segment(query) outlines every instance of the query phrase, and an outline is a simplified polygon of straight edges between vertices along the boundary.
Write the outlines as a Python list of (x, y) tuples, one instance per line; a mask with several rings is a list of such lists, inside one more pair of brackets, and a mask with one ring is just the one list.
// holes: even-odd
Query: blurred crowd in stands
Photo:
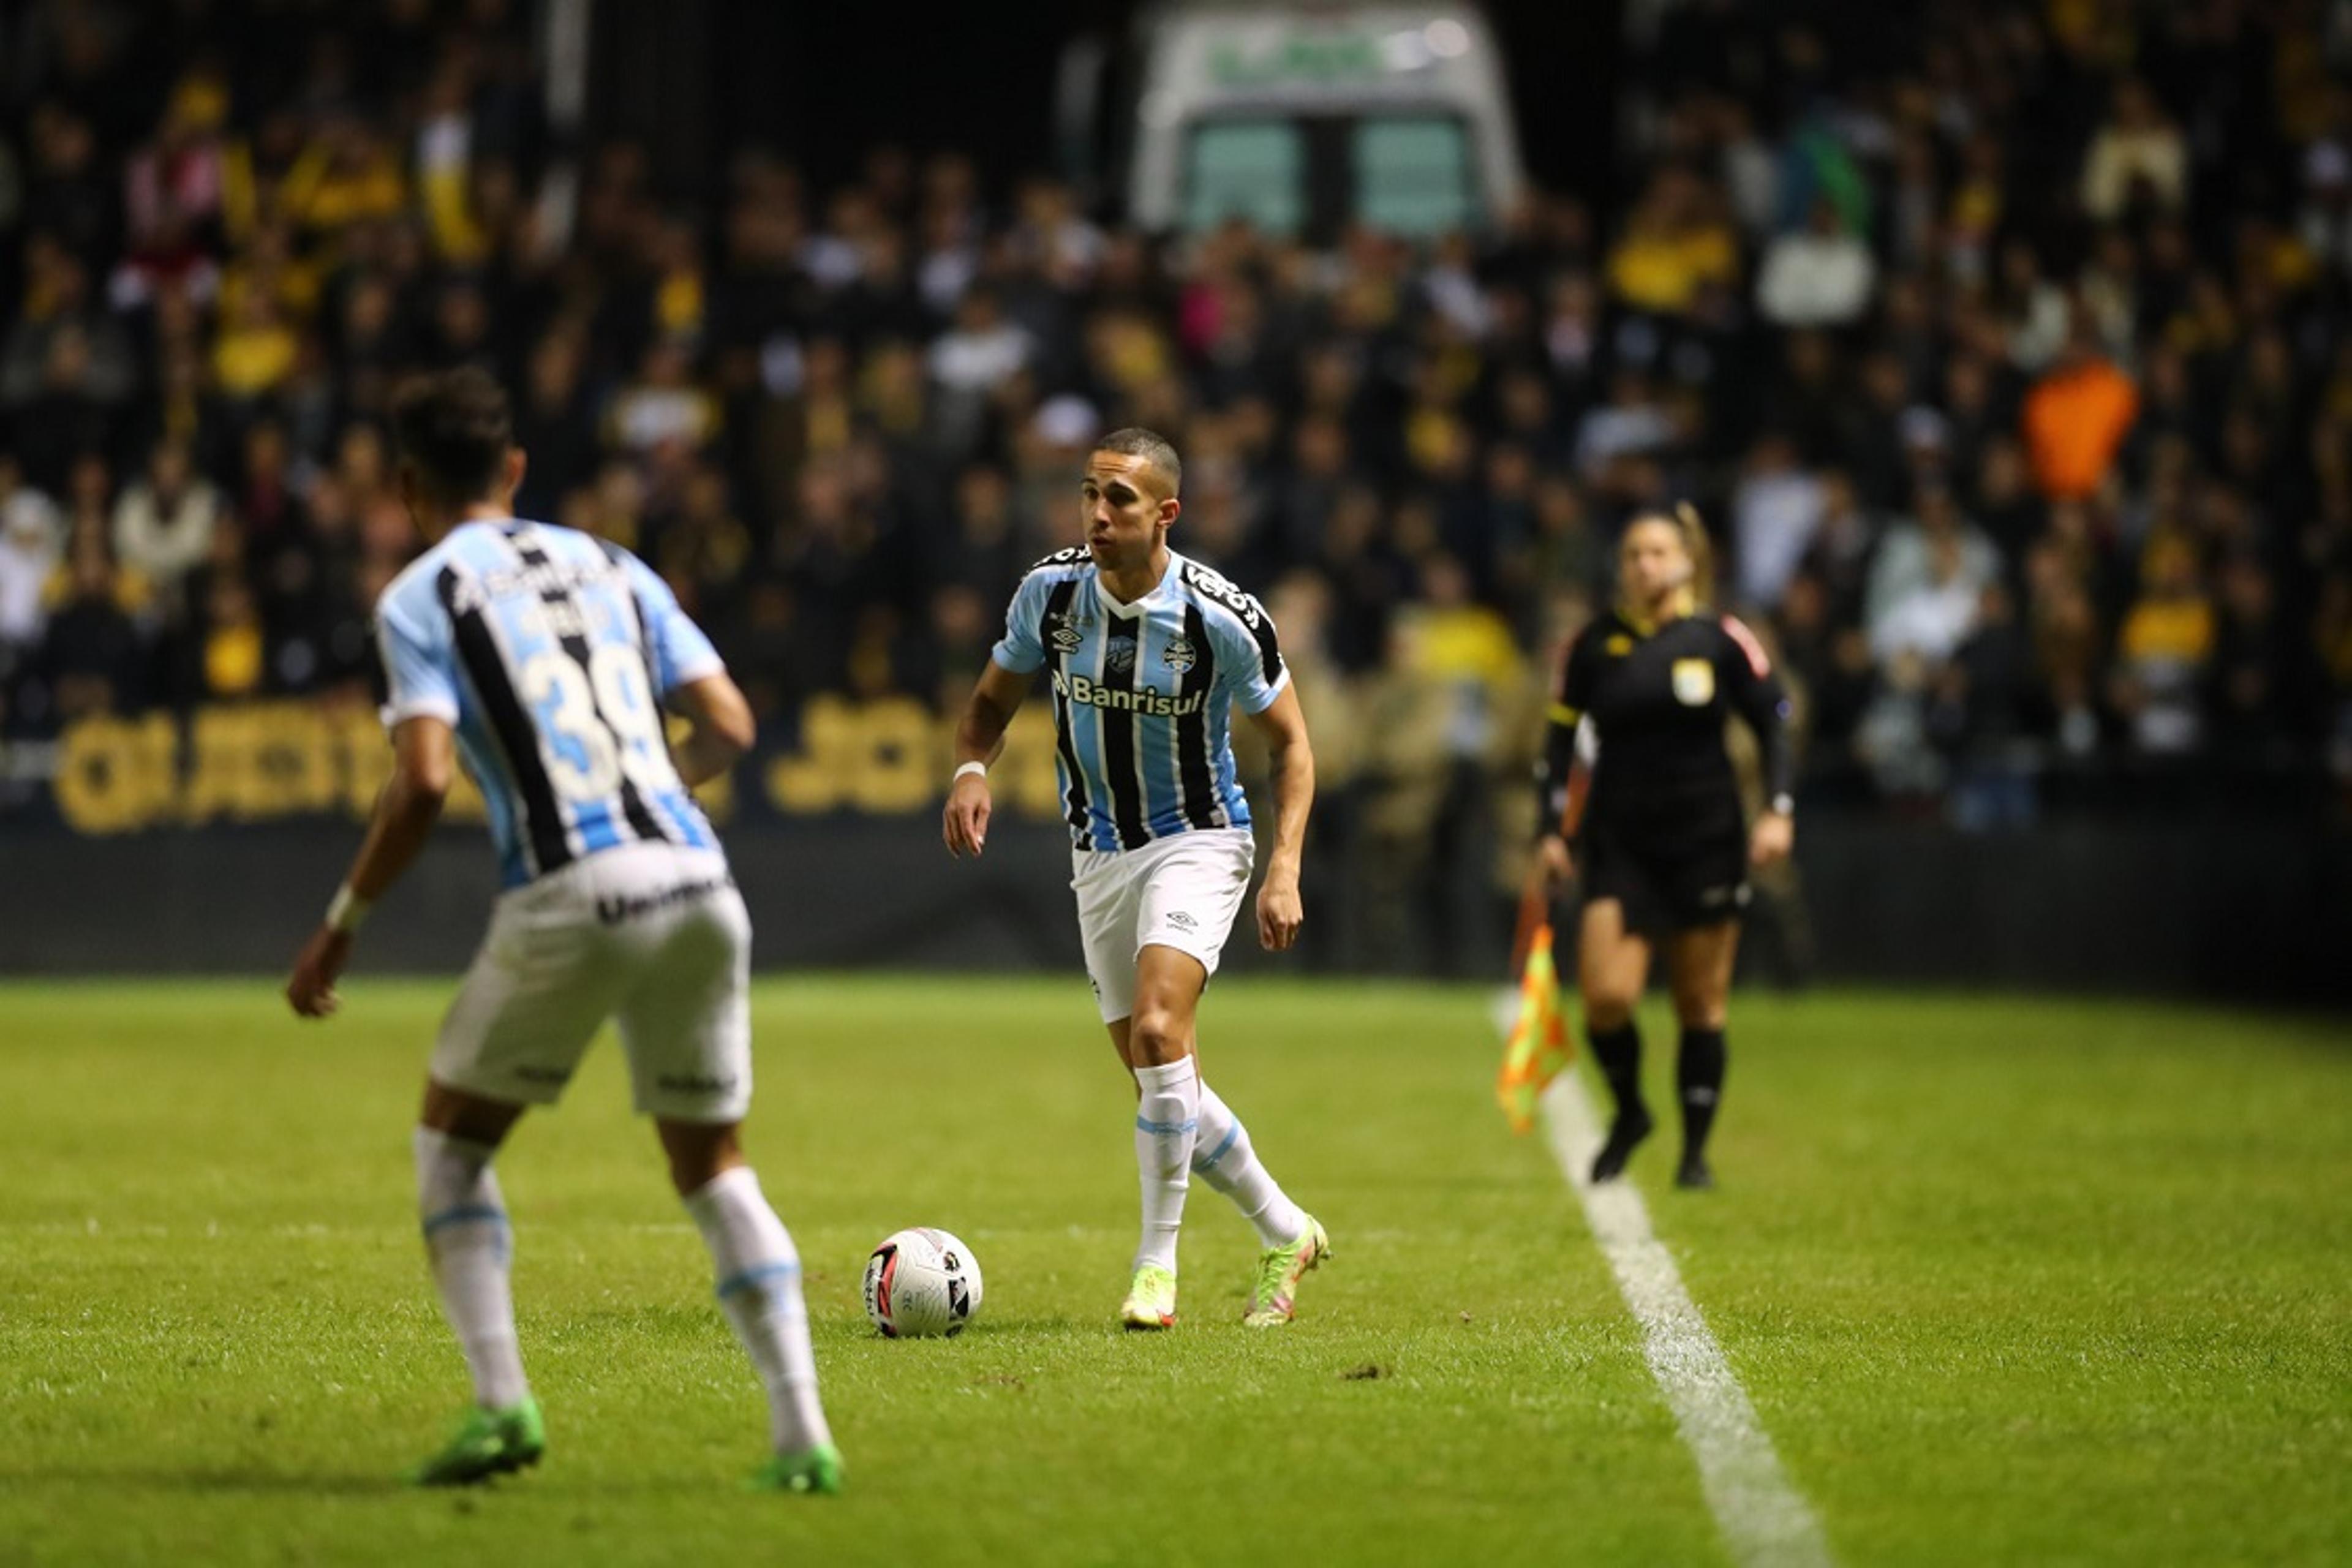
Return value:
[(2076, 792), (2325, 788), (2352, 778), (2352, 6), (2340, 0), (1927, 0), (1858, 28), (1805, 20), (1809, 8), (1697, 0), (1671, 10), (1626, 62), (1622, 192), (1600, 205), (1537, 195), (1486, 233), (1416, 241), (1359, 231), (1325, 253), (1241, 227), (1162, 237), (1122, 228), (1048, 176), (991, 190), (958, 153), (874, 149), (854, 183), (814, 188), (784, 148), (741, 148), (709, 190), (660, 190), (632, 144), (562, 147), (546, 132), (528, 5), (514, 0), (37, 2), (0, 13), (0, 737), (39, 740), (81, 715), (292, 693), (366, 701), (372, 597), (415, 550), (379, 422), (404, 373), (480, 359), (508, 378), (530, 466), (518, 510), (613, 537), (650, 560), (711, 632), (780, 739), (816, 698), (960, 700), (1027, 563), (1078, 536), (1075, 475), (1094, 435), (1129, 423), (1165, 431), (1186, 458), (1179, 548), (1215, 563), (1269, 602), (1307, 696), (1329, 777), (1368, 779), (1358, 829), (1423, 839), (1481, 799), (1514, 810), (1556, 649), (1609, 593), (1615, 533), (1638, 510), (1695, 498), (1719, 543), (1718, 600), (1768, 637), (1799, 694), (1808, 796), (2000, 825)]

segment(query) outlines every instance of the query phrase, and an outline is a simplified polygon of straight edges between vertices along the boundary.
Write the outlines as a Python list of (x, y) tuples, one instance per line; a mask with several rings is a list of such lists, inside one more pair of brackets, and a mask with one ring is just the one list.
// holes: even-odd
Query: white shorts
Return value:
[(639, 1113), (707, 1124), (740, 1121), (748, 1110), (751, 1086), (748, 998), (751, 922), (722, 854), (642, 843), (595, 853), (499, 898), (483, 944), (442, 1025), (431, 1065), (431, 1077), (445, 1085), (495, 1100), (544, 1104), (557, 1100), (604, 1021), (616, 1016)]
[(1132, 1016), (1139, 952), (1147, 945), (1169, 946), (1196, 958), (1213, 976), (1253, 872), (1255, 842), (1247, 828), (1215, 828), (1187, 831), (1126, 852), (1075, 851), (1073, 881), (1087, 964), (1106, 1024)]

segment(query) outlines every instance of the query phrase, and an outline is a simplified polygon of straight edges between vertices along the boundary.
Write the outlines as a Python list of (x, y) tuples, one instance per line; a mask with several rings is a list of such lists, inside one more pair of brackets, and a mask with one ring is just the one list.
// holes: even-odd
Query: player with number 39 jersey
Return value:
[[(505, 883), (480, 948), (439, 1027), (414, 1142), (420, 1225), (445, 1314), (464, 1352), (476, 1394), (447, 1444), (409, 1474), (419, 1485), (465, 1485), (542, 1461), (545, 1428), (524, 1373), (509, 1279), (513, 1234), (492, 1165), (526, 1108), (557, 1101), (604, 1022), (616, 1021), (638, 1110), (654, 1118), (673, 1184), (711, 1252), (719, 1301), (769, 1393), (772, 1455), (754, 1482), (793, 1493), (839, 1490), (844, 1471), (819, 1400), (796, 1249), (741, 1154), (738, 1130), (750, 1104), (749, 916), (716, 837), (688, 791), (735, 765), (755, 738), (752, 712), (713, 649), (658, 577), (627, 552), (582, 533), (511, 515), (524, 468), (505, 393), (484, 370), (464, 367), (404, 386), (394, 406), (402, 497), (428, 547), (380, 596), (376, 616), (394, 763), (351, 871), (299, 958), (286, 994), (298, 1016), (328, 1017), (362, 918), (411, 865), (436, 823), (459, 756), (484, 795)], [(673, 743), (665, 708), (688, 725)]]
[(584, 857), (625, 844), (667, 843), (716, 852), (719, 842), (671, 763), (659, 703), (667, 694), (724, 668), (709, 642), (656, 574), (628, 552), (568, 528), (514, 521), (465, 522), (409, 566), (385, 591), (377, 608), (378, 636), (389, 688), (385, 723), (423, 715), (452, 724), (468, 771), (482, 787), (506, 887), (518, 887)]

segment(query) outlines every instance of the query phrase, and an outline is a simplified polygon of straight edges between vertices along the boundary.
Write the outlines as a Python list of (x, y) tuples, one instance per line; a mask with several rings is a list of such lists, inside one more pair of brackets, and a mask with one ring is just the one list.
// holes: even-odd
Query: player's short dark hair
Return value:
[(1157, 433), (1143, 427), (1130, 426), (1113, 431), (1094, 442), (1095, 450), (1142, 458), (1165, 476), (1171, 496), (1181, 491), (1181, 463), (1172, 444)]
[(397, 453), (414, 468), (418, 485), (437, 500), (457, 504), (487, 498), (497, 488), (513, 437), (512, 417), (508, 395), (494, 376), (481, 367), (469, 365), (410, 379), (395, 394), (391, 416)]

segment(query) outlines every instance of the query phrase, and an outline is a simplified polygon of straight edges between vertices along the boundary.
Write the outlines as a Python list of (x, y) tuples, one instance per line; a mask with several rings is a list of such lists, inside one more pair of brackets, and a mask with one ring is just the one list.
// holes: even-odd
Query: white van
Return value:
[(1493, 225), (1518, 197), (1524, 176), (1497, 46), (1482, 13), (1471, 4), (1244, 5), (1224, 0), (1171, 0), (1142, 14), (1123, 56), (1095, 44), (1076, 46), (1064, 58), (1059, 106), (1066, 153), (1084, 184), (1123, 202), (1127, 219), (1152, 231), (1201, 231), (1237, 216), (1267, 231), (1326, 245), (1354, 222), (1412, 238)]

